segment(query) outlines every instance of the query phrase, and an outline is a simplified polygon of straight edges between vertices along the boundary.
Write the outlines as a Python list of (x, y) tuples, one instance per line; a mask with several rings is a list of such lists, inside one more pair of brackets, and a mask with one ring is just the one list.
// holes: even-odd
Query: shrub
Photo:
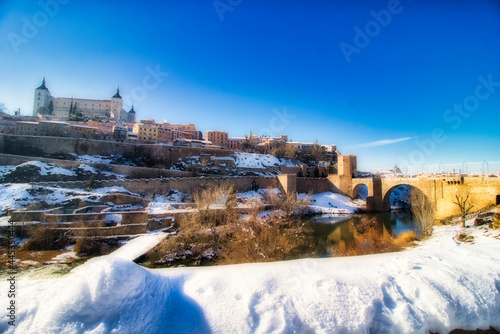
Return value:
[(256, 262), (265, 262), (286, 260), (299, 257), (308, 247), (312, 247), (311, 237), (306, 233), (304, 223), (294, 219), (277, 217), (261, 220), (255, 217), (251, 217), (247, 221), (241, 220), (233, 226), (231, 235), (222, 254), (223, 259), (222, 263), (226, 264)]
[(223, 187), (218, 187), (199, 190), (191, 195), (192, 200), (195, 205), (195, 210), (183, 216), (179, 217), (176, 223), (179, 229), (178, 234), (163, 241), (147, 254), (146, 258), (154, 265), (161, 266), (170, 266), (180, 264), (199, 265), (208, 261), (213, 261), (217, 259), (227, 239), (230, 232), (229, 226), (233, 224), (240, 219), (236, 206), (236, 196), (233, 186), (227, 188)]
[(500, 228), (500, 213), (495, 213), (493, 216), (493, 222), (492, 227), (496, 229)]
[(66, 247), (69, 244), (68, 231), (43, 226), (40, 227), (35, 229), (27, 242), (22, 245), (21, 250), (28, 251), (58, 250)]
[(117, 248), (119, 244), (116, 238), (99, 239), (88, 237), (82, 237), (76, 240), (76, 244), (73, 250), (78, 256), (87, 255), (95, 255), (99, 256), (102, 255), (106, 255), (110, 253)]
[(290, 193), (281, 194), (271, 193), (268, 195), (263, 196), (265, 201), (273, 206), (274, 209), (283, 211), (285, 213), (286, 217), (290, 217), (296, 215), (300, 216), (306, 214), (309, 209), (309, 199), (307, 199), (311, 197), (310, 193), (306, 198), (298, 199), (295, 191)]
[(423, 192), (417, 189), (412, 189), (411, 194), (411, 198), (410, 202), (412, 214), (418, 226), (422, 236), (425, 238), (431, 235), (433, 226), (435, 209), (434, 205), (427, 197)]

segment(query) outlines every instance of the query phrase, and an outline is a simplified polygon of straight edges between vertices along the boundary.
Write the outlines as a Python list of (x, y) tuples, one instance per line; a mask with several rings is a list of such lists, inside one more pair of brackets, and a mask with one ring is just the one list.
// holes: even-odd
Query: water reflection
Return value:
[(368, 221), (373, 222), (387, 231), (396, 235), (409, 231), (417, 231), (418, 229), (416, 224), (412, 217), (411, 213), (407, 211), (391, 211), (393, 212), (361, 214), (357, 214), (349, 216), (331, 215), (323, 215), (312, 218), (307, 223), (316, 241), (316, 250), (319, 256), (327, 256), (332, 246), (338, 244), (341, 240), (348, 244), (354, 240), (356, 236), (356, 226)]

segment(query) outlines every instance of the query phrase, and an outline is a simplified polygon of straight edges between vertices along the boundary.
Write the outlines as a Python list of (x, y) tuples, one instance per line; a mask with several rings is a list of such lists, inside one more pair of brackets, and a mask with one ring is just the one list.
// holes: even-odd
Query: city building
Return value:
[(223, 147), (229, 147), (228, 142), (228, 134), (227, 132), (219, 131), (206, 131), (205, 134), (205, 140), (211, 142), (215, 145)]
[(102, 100), (58, 97), (53, 97), (48, 89), (44, 78), (41, 85), (35, 89), (34, 95), (33, 116), (41, 115), (50, 116), (62, 119), (67, 119), (71, 113), (80, 112), (86, 117), (91, 118), (108, 119), (115, 122), (135, 123), (136, 114), (133, 108), (128, 112), (123, 109), (123, 101), (118, 88), (110, 100)]
[(172, 124), (165, 122), (161, 124), (156, 123), (154, 119), (149, 120), (142, 120), (134, 125), (133, 132), (137, 134), (137, 140), (142, 141), (158, 143), (173, 143), (176, 139), (197, 140), (202, 140), (202, 133), (195, 128), (194, 124)]
[(167, 122), (162, 123), (158, 125), (159, 131), (159, 135), (158, 142), (165, 143), (172, 143), (176, 139), (201, 140), (203, 139), (202, 133), (196, 129), (194, 124), (171, 124)]
[(158, 129), (157, 125), (154, 120), (141, 120), (141, 122), (137, 123), (135, 123), (133, 130), (133, 132), (137, 134), (137, 139), (140, 141), (150, 142), (154, 142), (154, 143), (158, 142)]
[(124, 141), (128, 138), (127, 137), (128, 132), (127, 127), (120, 125), (117, 125), (113, 126), (113, 138), (117, 141)]
[(15, 133), (18, 135), (23, 135), (38, 136), (40, 132), (39, 129), (39, 124), (38, 122), (26, 121), (20, 121), (16, 123)]
[(298, 151), (306, 153), (311, 153), (313, 149), (316, 144), (315, 143), (311, 143), (293, 142), (287, 142), (286, 145), (287, 148), (292, 148), (297, 150)]
[(235, 151), (241, 151), (242, 149), (242, 143), (239, 141), (233, 138), (229, 138), (228, 141), (228, 148)]

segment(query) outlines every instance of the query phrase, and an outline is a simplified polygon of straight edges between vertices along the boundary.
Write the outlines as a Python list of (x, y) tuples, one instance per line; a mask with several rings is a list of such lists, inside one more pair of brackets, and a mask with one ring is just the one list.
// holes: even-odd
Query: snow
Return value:
[(15, 165), (1, 165), (0, 168), (0, 177), (2, 177), (16, 167)]
[[(453, 238), (463, 229), (458, 226), (435, 227), (434, 236), (417, 248), (404, 252), (341, 258), (305, 259), (273, 263), (191, 268), (159, 269), (151, 270), (140, 267), (131, 260), (160, 239), (160, 235), (137, 238), (110, 255), (94, 259), (79, 267), (63, 278), (48, 280), (18, 280), (17, 313), (18, 324), (15, 328), (7, 325), (5, 316), (0, 323), (0, 332), (35, 333), (45, 332), (86, 333), (157, 333), (204, 332), (223, 333), (368, 333), (423, 333), (434, 332), (447, 333), (456, 328), (473, 330), (477, 328), (500, 327), (500, 241), (483, 228), (464, 229), (475, 236), (475, 244), (459, 243)], [(0, 289), (3, 301), (7, 290), (7, 282), (1, 282)]]
[(81, 257), (78, 257), (74, 251), (70, 251), (70, 252), (63, 253), (58, 255), (51, 259), (53, 260), (48, 262), (46, 262), (50, 264), (55, 263), (66, 262), (67, 260), (74, 259), (78, 259)]
[(238, 203), (238, 207), (248, 207), (248, 205), (252, 203), (261, 204), (265, 204), (264, 196), (269, 196), (273, 194), (276, 195), (280, 194), (280, 190), (277, 188), (271, 188), (269, 189), (259, 189), (256, 191), (249, 191), (241, 193), (236, 194), (237, 199), (239, 199), (240, 203)]
[(107, 171), (100, 171), (96, 168), (93, 167), (86, 164), (80, 164), (79, 167), (82, 171), (89, 172), (94, 174), (103, 173), (101, 174), (109, 178), (116, 177), (116, 179), (121, 180), (125, 180), (127, 175), (119, 174)]
[(246, 191), (248, 192), (239, 193), (235, 196), (238, 198), (244, 200), (258, 200), (260, 201), (262, 197), (258, 192), (254, 191)]
[[(43, 202), (49, 205), (59, 205), (67, 201), (78, 198), (90, 201), (93, 195), (96, 202), (101, 196), (115, 192), (120, 192), (128, 194), (135, 195), (122, 187), (109, 187), (96, 189), (92, 192), (88, 192), (80, 189), (71, 189), (43, 186), (45, 187), (21, 183), (17, 184), (0, 184), (0, 211), (13, 210), (21, 209), (31, 204), (34, 204), (38, 202)], [(1, 220), (2, 225), (6, 223)]]
[(94, 189), (93, 192), (98, 194), (105, 195), (115, 193), (122, 193), (135, 196), (139, 196), (138, 194), (130, 192), (130, 191), (125, 188), (121, 186), (113, 186), (111, 187), (105, 187)]
[(235, 154), (236, 162), (236, 166), (240, 168), (259, 168), (264, 169), (267, 167), (277, 167), (282, 163), (279, 159), (272, 155), (268, 155), (252, 153), (246, 153), (236, 152)]
[(97, 155), (96, 156), (84, 155), (79, 155), (81, 156), (77, 156), (76, 160), (78, 161), (91, 163), (104, 164), (110, 164), (111, 160), (112, 161), (110, 157), (101, 156)]
[[(353, 202), (349, 197), (337, 193), (327, 192), (316, 194), (310, 198), (310, 206), (311, 210), (317, 213), (334, 214), (342, 213), (344, 214), (357, 212), (359, 208), (359, 204)], [(307, 194), (299, 194), (297, 198), (307, 198)]]
[(2, 216), (1, 218), (0, 216), (0, 226), (8, 226), (10, 225), (9, 222), (10, 217), (6, 216)]
[(109, 255), (110, 257), (128, 260), (132, 261), (134, 260), (154, 247), (165, 238), (168, 234), (161, 232), (151, 233), (139, 236), (129, 241), (123, 246), (114, 252)]
[(96, 174), (98, 173), (97, 169), (93, 167), (86, 164), (80, 164), (78, 167), (83, 171), (92, 173)]
[(26, 205), (31, 204), (35, 202), (33, 196), (28, 193), (28, 189), (32, 189), (32, 186), (28, 184), (2, 184), (0, 187), (0, 207), (2, 212), (8, 209), (18, 209)]
[(150, 201), (146, 209), (149, 214), (160, 214), (170, 212), (177, 208), (172, 204), (182, 204), (186, 202), (190, 197), (189, 195), (176, 190), (171, 190), (171, 194), (167, 195), (157, 195), (153, 198), (149, 197), (145, 198)]
[(112, 176), (116, 177), (117, 180), (124, 180), (128, 177), (127, 176), (123, 174), (119, 174), (111, 172), (105, 171), (100, 172), (105, 176), (109, 178), (114, 177)]
[(60, 167), (56, 167), (55, 164), (50, 163), (46, 163), (38, 161), (31, 161), (24, 163), (17, 166), (13, 169), (10, 171), (12, 171), (20, 167), (33, 166), (40, 168), (40, 175), (60, 175), (73, 176), (77, 175), (73, 171)]

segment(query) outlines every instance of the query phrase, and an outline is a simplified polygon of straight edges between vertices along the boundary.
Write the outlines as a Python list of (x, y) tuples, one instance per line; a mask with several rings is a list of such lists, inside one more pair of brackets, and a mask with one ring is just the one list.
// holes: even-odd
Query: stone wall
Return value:
[(442, 219), (448, 216), (460, 214), (459, 206), (453, 203), (457, 201), (456, 195), (462, 196), (464, 198), (469, 195), (471, 204), (474, 206), (470, 213), (475, 212), (487, 207), (496, 205), (496, 199), (499, 194), (500, 196), (500, 179), (493, 177), (465, 177), (462, 182), (456, 182), (448, 180), (441, 180), (436, 183), (436, 190), (435, 197), (437, 201), (437, 206), (436, 215), (438, 219)]
[(106, 165), (95, 163), (83, 162), (70, 160), (54, 159), (7, 154), (0, 154), (0, 165), (18, 165), (30, 161), (39, 161), (47, 163), (52, 163), (59, 167), (68, 168), (75, 168), (82, 164), (88, 165), (97, 168), (103, 169), (109, 172), (124, 175), (131, 179), (150, 178), (173, 177), (183, 177), (192, 176), (191, 172), (163, 169), (127, 166), (106, 164)]
[(143, 157), (148, 161), (149, 167), (165, 167), (169, 168), (180, 159), (190, 156), (204, 154), (208, 154), (218, 157), (228, 156), (234, 151), (223, 149), (212, 149), (176, 146), (170, 145), (131, 143), (123, 143), (108, 141), (102, 141), (79, 138), (39, 136), (23, 136), (0, 134), (0, 153), (31, 156), (62, 155), (70, 153), (75, 153), (79, 155), (104, 155), (106, 156), (118, 154), (126, 158), (130, 158)]
[[(131, 192), (147, 196), (166, 194), (171, 190), (175, 189), (185, 193), (191, 193), (199, 189), (206, 189), (217, 186), (233, 186), (237, 192), (244, 192), (254, 189), (278, 188), (278, 180), (274, 177), (226, 177), (222, 178), (214, 177), (178, 177), (180, 178), (143, 179), (95, 181), (95, 188), (118, 186), (123, 187)], [(42, 186), (60, 186), (66, 188), (75, 188), (82, 189), (86, 187), (86, 182), (82, 181), (69, 181), (67, 182), (41, 182), (36, 184)]]
[(297, 178), (295, 174), (282, 174), (277, 177), (279, 189), (283, 192), (287, 194), (290, 194), (297, 191)]
[(297, 179), (296, 191), (299, 193), (306, 193), (311, 192), (314, 194), (330, 191), (330, 184), (329, 186), (330, 181), (326, 178), (309, 178), (301, 177)]
[(309, 167), (305, 165), (297, 166), (289, 166), (281, 165), (280, 168), (280, 172), (283, 174), (295, 174), (299, 177), (324, 177), (328, 176), (329, 172), (328, 167), (325, 166)]

